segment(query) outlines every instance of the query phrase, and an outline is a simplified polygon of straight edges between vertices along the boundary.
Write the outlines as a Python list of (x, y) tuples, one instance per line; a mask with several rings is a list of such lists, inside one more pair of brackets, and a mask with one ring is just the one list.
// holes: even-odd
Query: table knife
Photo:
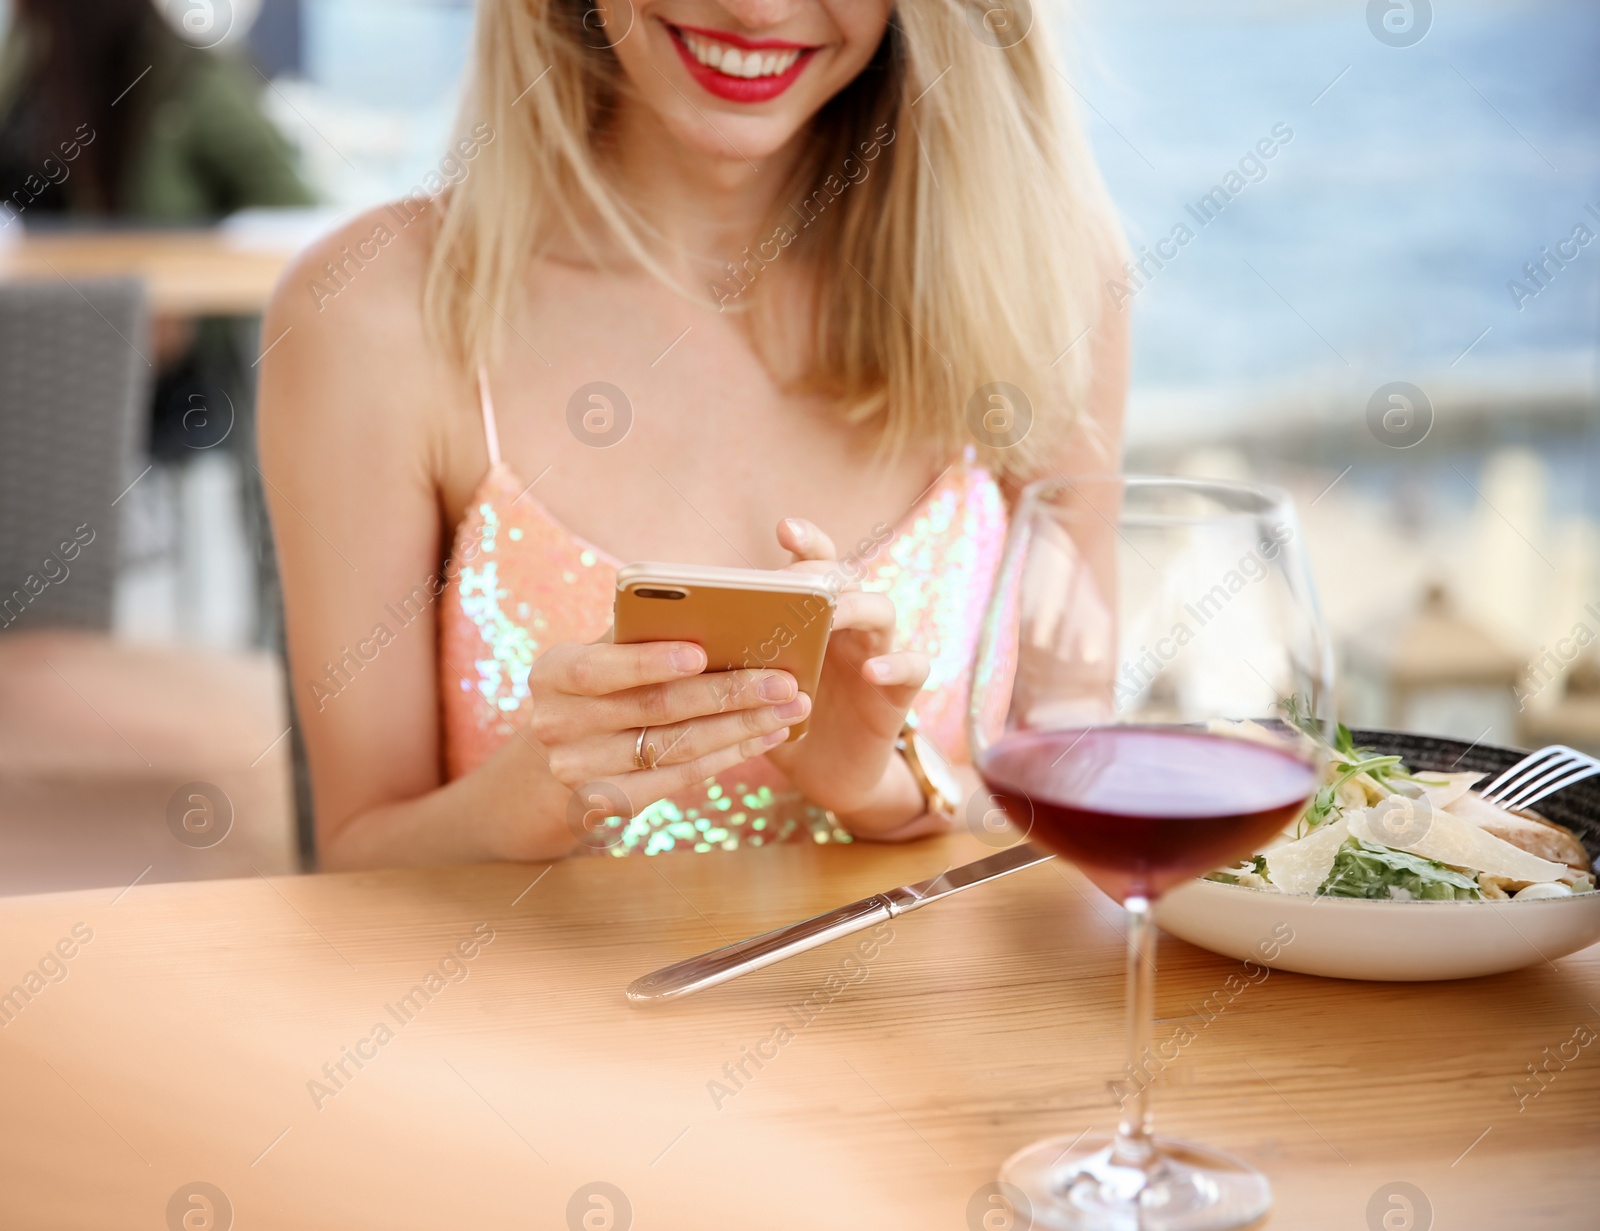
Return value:
[(625, 991), (630, 1002), (643, 1003), (684, 997), (898, 916), (955, 893), (1047, 861), (1055, 856), (1025, 842), (980, 860), (947, 871), (930, 879), (883, 892), (791, 925), (665, 967), (635, 980)]

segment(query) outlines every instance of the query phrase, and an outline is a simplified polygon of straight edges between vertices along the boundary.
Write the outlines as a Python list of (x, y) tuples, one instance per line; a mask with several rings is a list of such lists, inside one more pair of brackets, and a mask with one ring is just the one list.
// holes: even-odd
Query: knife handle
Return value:
[(629, 1000), (636, 1003), (676, 998), (717, 985), (731, 979), (895, 917), (904, 908), (887, 895), (880, 894), (808, 919), (657, 970), (634, 981), (625, 991)]

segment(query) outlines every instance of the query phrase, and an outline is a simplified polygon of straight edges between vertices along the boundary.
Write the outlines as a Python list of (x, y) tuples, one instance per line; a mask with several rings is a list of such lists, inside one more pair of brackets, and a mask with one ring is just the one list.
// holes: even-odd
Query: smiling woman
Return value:
[[(468, 110), (504, 135), (486, 172), (453, 196), (429, 276), (429, 310), (438, 333), (469, 362), (483, 362), (518, 267), (501, 254), (540, 248), (564, 230), (602, 265), (635, 264), (682, 288), (726, 285), (739, 245), (723, 243), (697, 261), (679, 246), (661, 209), (680, 196), (670, 181), (687, 172), (702, 181), (673, 204), (688, 208), (715, 180), (742, 227), (750, 213), (765, 216), (764, 238), (786, 221), (804, 227), (809, 354), (773, 354), (777, 327), (763, 310), (793, 296), (773, 287), (753, 332), (765, 360), (796, 382), (828, 397), (847, 421), (873, 425), (891, 450), (917, 439), (956, 454), (969, 442), (966, 405), (977, 387), (1002, 375), (1053, 409), (1026, 438), (983, 459), (1005, 474), (1029, 475), (1062, 440), (1085, 401), (1094, 350), (1074, 345), (1099, 317), (1096, 275), (1118, 247), (1103, 187), (1075, 122), (1041, 25), (997, 36), (991, 11), (954, 0), (926, 0), (890, 11), (888, 3), (728, 4), (699, 0), (583, 4), (558, 0), (488, 4), (480, 17), (477, 77)], [(860, 170), (863, 150), (886, 150), (906, 134), (869, 183), (840, 192)], [(602, 161), (624, 150), (638, 173), (619, 180)], [(798, 204), (809, 199), (826, 207), (842, 195), (843, 205), (820, 216)], [(691, 172), (681, 160), (685, 148), (700, 156)]]
[[(973, 646), (1016, 484), (1039, 474), (1109, 469), (1118, 461), (1127, 319), (1100, 301), (1121, 245), (1040, 27), (995, 25), (994, 11), (950, 0), (635, 0), (484, 0), (461, 130), (494, 132), (470, 168), (320, 313), (292, 290), (380, 220), (369, 214), (313, 247), (286, 279), (265, 325), (261, 437), (284, 576), (291, 658), (313, 774), (321, 856), (329, 864), (552, 856), (595, 845), (587, 824), (597, 798), (618, 807), (602, 847), (615, 855), (804, 841), (911, 838), (949, 825), (946, 789), (929, 790), (929, 758), (966, 759), (961, 724)], [(608, 644), (618, 568), (641, 558), (848, 574), (814, 699), (783, 671), (716, 672), (692, 643)], [(439, 574), (451, 583), (323, 710), (314, 692), (343, 647), (368, 634), (386, 598)], [(840, 563), (832, 544), (872, 541), (872, 556)]]

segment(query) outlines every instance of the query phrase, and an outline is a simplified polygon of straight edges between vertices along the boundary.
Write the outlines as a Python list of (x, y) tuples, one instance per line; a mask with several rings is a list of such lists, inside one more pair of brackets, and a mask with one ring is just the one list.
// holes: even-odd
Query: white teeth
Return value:
[(698, 62), (728, 75), (748, 79), (780, 75), (790, 69), (799, 57), (801, 51), (794, 49), (764, 53), (753, 50), (743, 51), (739, 48), (684, 31), (680, 31), (683, 41)]

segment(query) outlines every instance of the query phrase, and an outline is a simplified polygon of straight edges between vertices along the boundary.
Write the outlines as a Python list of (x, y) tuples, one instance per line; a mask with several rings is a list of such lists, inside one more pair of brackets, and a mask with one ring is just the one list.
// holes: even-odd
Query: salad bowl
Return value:
[[(1527, 900), (1391, 900), (1299, 895), (1210, 880), (1196, 880), (1169, 892), (1159, 906), (1159, 924), (1169, 934), (1224, 955), (1279, 969), (1336, 978), (1396, 981), (1426, 981), (1486, 976), (1558, 959), (1600, 941), (1600, 892)], [(1413, 772), (1483, 771), (1490, 778), (1526, 755), (1519, 750), (1436, 737), (1378, 730), (1353, 731), (1356, 741), (1384, 755), (1399, 755)], [(1540, 802), (1538, 813), (1575, 833), (1592, 862), (1600, 855), (1600, 779), (1588, 779)]]

